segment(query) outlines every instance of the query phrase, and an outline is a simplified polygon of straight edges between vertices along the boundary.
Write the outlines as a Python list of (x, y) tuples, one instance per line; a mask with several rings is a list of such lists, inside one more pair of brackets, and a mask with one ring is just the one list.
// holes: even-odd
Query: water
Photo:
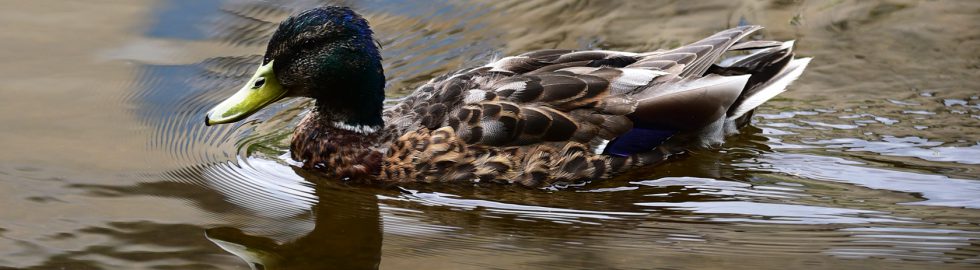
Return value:
[(317, 177), (294, 167), (288, 156), (288, 134), (310, 104), (304, 100), (288, 100), (271, 106), (243, 124), (203, 127), (203, 113), (238, 87), (255, 66), (278, 20), (319, 2), (97, 0), (81, 2), (4, 1), (0, 9), (0, 149), (0, 268), (61, 269), (248, 269), (248, 263), (214, 244), (223, 241), (247, 246), (282, 268), (485, 269), (712, 269), (802, 268), (971, 269), (980, 265), (980, 69), (980, 3), (973, 1), (632, 1), (351, 2), (347, 2), (370, 20), (383, 47), (390, 97), (402, 96), (424, 81), (448, 71), (482, 64), (493, 58), (541, 48), (645, 50), (681, 45), (743, 21), (764, 25), (767, 39), (797, 39), (798, 55), (815, 57), (806, 74), (785, 93), (760, 108), (751, 127), (716, 151), (699, 151), (673, 162), (583, 187), (555, 191), (499, 186), (352, 186)]

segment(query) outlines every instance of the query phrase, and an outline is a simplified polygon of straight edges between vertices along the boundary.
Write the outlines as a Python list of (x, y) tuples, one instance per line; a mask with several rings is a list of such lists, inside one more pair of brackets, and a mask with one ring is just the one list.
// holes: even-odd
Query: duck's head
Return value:
[(269, 42), (262, 63), (253, 75), (238, 92), (209, 111), (205, 120), (207, 125), (229, 123), (241, 120), (270, 104), (286, 97), (306, 97), (315, 99), (317, 109), (325, 121), (339, 122), (351, 125), (378, 126), (382, 124), (381, 115), (385, 83), (379, 50), (367, 21), (347, 7), (322, 7), (305, 11), (286, 19), (281, 23)]

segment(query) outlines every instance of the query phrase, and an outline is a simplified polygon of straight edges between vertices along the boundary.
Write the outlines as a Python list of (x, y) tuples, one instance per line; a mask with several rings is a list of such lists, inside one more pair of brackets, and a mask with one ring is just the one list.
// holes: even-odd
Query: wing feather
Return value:
[[(607, 51), (540, 50), (502, 58), (482, 67), (466, 70), (432, 80), (385, 112), (393, 132), (402, 134), (421, 127), (433, 129), (450, 126), (464, 143), (491, 146), (513, 146), (565, 141), (581, 142), (593, 147), (626, 133), (636, 125), (653, 126), (682, 131), (699, 129), (716, 122), (728, 112), (741, 113), (747, 109), (732, 108), (735, 103), (755, 106), (779, 91), (760, 90), (764, 93), (742, 101), (738, 99), (749, 81), (750, 75), (728, 74), (705, 74), (727, 50), (775, 50), (778, 45), (772, 42), (740, 41), (762, 27), (742, 26), (723, 31), (688, 45), (673, 49), (638, 54), (625, 52)], [(736, 60), (740, 65), (749, 65), (755, 58), (751, 56)], [(799, 72), (791, 72), (788, 77), (796, 77)]]
[[(630, 65), (632, 67), (653, 67), (665, 64), (660, 61), (672, 61), (679, 65), (684, 65), (683, 70), (678, 74), (680, 77), (697, 76), (703, 75), (708, 68), (713, 64), (738, 41), (752, 33), (762, 28), (761, 26), (749, 25), (734, 28), (723, 31), (691, 44), (660, 53), (656, 53), (646, 56), (635, 63)], [(655, 64), (647, 62), (657, 62)]]

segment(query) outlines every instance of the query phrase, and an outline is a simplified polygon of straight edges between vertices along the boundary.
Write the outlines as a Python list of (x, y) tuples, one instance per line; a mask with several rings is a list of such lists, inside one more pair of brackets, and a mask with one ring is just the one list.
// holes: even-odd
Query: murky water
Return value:
[(305, 100), (284, 101), (235, 126), (204, 127), (203, 112), (236, 89), (253, 68), (278, 20), (320, 2), (150, 0), (36, 1), (0, 1), (0, 230), (0, 267), (39, 269), (248, 269), (248, 263), (212, 242), (242, 244), (281, 268), (488, 269), (755, 269), (759, 268), (976, 269), (980, 262), (980, 82), (980, 1), (495, 1), (475, 2), (349, 1), (370, 20), (382, 44), (390, 97), (396, 97), (440, 73), (484, 63), (495, 57), (544, 48), (648, 50), (690, 42), (743, 21), (764, 25), (767, 39), (797, 39), (798, 55), (815, 57), (806, 74), (786, 93), (762, 106), (751, 127), (717, 151), (700, 151), (673, 162), (579, 188), (555, 191), (505, 187), (435, 186), (351, 186), (310, 175), (294, 167), (288, 157), (288, 134), (309, 105)]

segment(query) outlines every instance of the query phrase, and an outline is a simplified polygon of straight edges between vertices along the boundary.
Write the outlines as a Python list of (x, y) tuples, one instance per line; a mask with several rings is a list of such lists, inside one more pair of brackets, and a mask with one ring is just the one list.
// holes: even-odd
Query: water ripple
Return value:
[(770, 171), (784, 173), (804, 178), (847, 183), (874, 189), (889, 190), (921, 195), (926, 200), (917, 202), (909, 202), (904, 204), (917, 205), (927, 205), (974, 208), (980, 208), (980, 197), (975, 196), (980, 193), (980, 179), (958, 179), (940, 175), (909, 172), (861, 166), (865, 163), (834, 157), (799, 154), (777, 153), (765, 154), (760, 160), (763, 164), (754, 164), (744, 163), (738, 165)]
[[(711, 215), (718, 214), (723, 216), (709, 217), (710, 221), (741, 223), (741, 222), (758, 223), (789, 224), (850, 224), (873, 223), (905, 223), (910, 222), (888, 217), (884, 212), (804, 205), (779, 204), (736, 201), (720, 201), (716, 202), (690, 202), (668, 203), (659, 202), (637, 203), (637, 205), (690, 211), (694, 213)], [(725, 215), (737, 215), (746, 217), (725, 217)]]

